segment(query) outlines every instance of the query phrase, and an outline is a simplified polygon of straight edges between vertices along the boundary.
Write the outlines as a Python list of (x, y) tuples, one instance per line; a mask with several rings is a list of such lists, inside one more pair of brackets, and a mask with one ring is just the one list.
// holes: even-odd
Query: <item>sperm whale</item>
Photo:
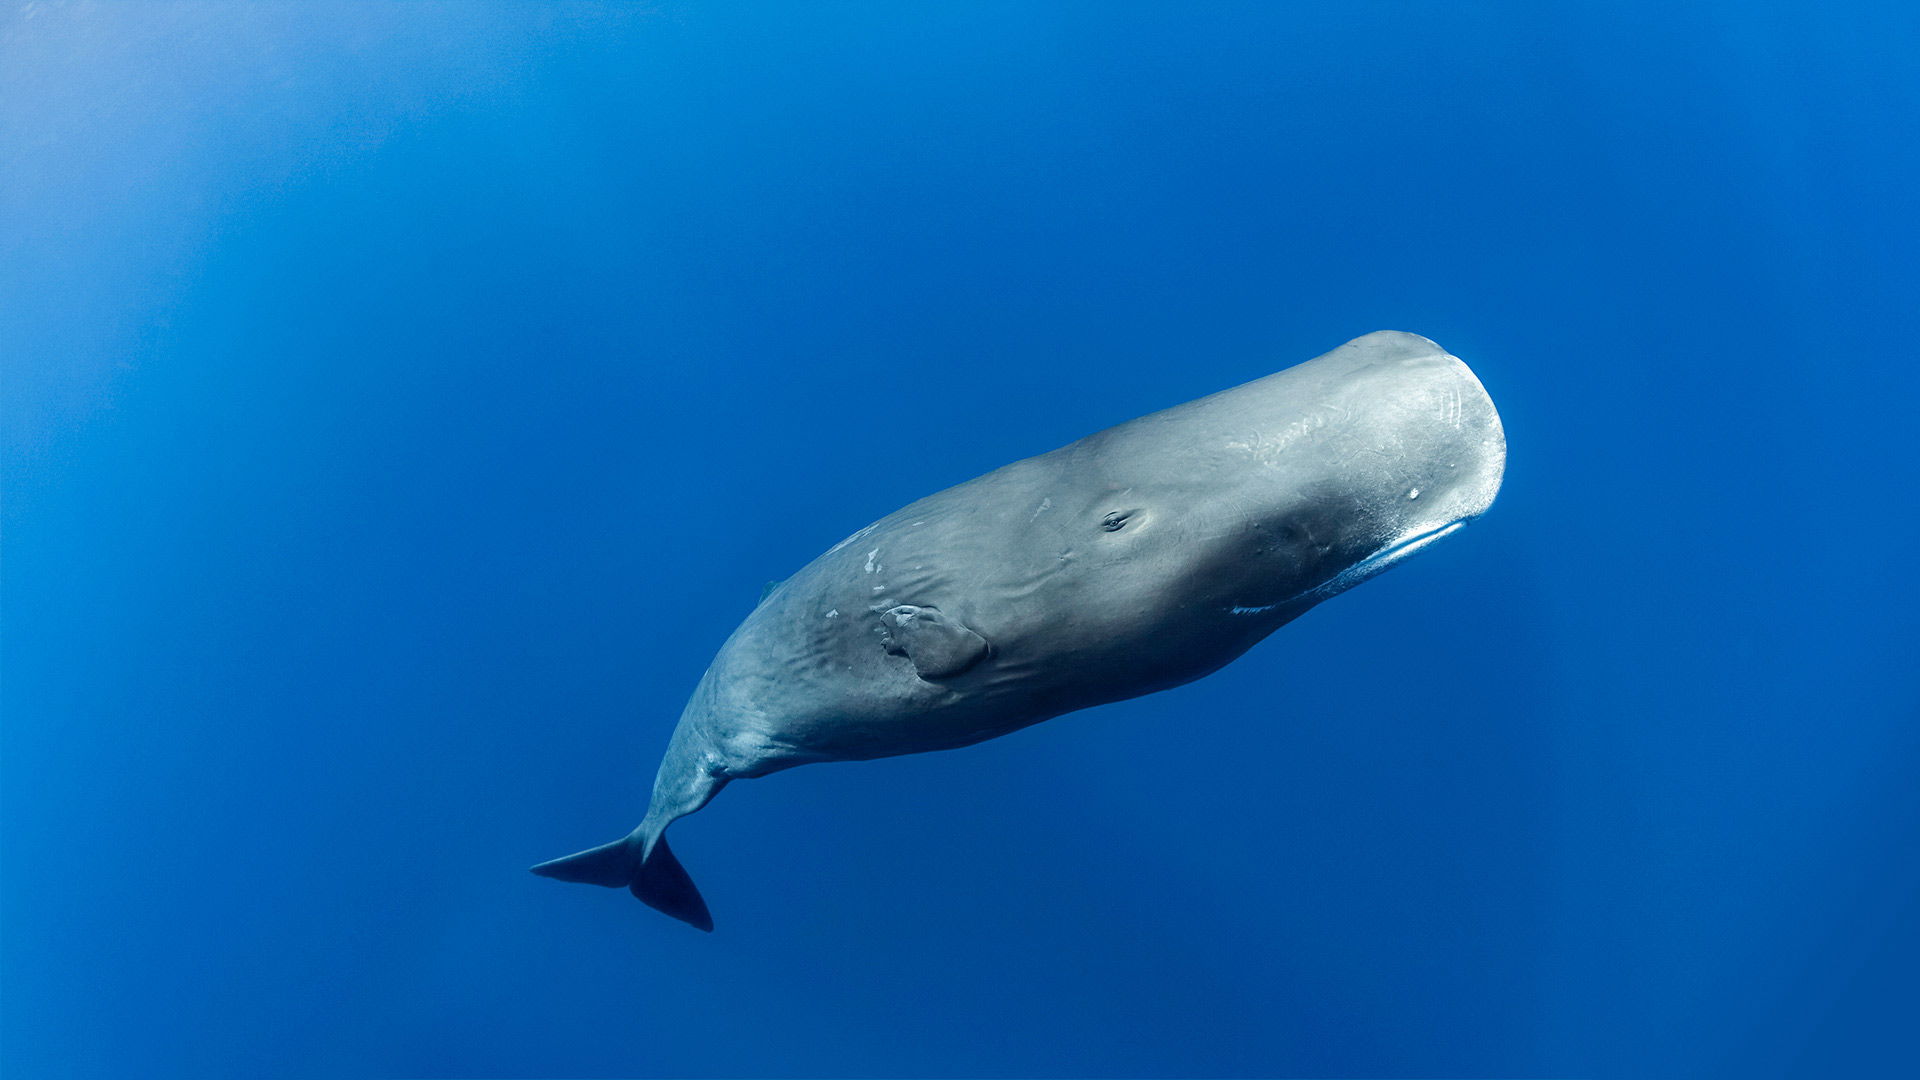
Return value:
[(627, 889), (646, 904), (704, 930), (713, 928), (708, 906), (663, 837), (669, 824), (704, 807), (727, 783), (814, 762), (868, 759), (966, 746), (1069, 712), (1166, 689), (1206, 676), (1306, 611), (1463, 528), (1490, 507), (1500, 487), (1507, 452), (1502, 425), (1490, 398), (1466, 364), (1413, 333), (1376, 332), (1265, 378), (1133, 420), (929, 496), (857, 531), (771, 590), (725, 642), (699, 682), (674, 729), (641, 824), (621, 840), (533, 867), (542, 876)]

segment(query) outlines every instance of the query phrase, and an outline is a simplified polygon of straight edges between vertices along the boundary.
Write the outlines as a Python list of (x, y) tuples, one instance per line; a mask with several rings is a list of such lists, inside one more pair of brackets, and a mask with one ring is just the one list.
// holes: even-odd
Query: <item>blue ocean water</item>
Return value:
[[(1920, 10), (1901, 4), (1336, 4), (124, 5), (28, 2), (0, 15), (0, 539), (0, 1071), (7, 1076), (1828, 1076), (1920, 1070), (1920, 662), (1915, 554)], [(705, 936), (613, 892), (536, 879), (526, 868), (630, 829), (685, 694), (763, 585), (908, 500), (1095, 430), (1281, 369), (1376, 328), (1424, 333), (1472, 364), (1503, 413), (1512, 454), (1500, 503), (1464, 534), (1299, 620), (1211, 679), (948, 753), (801, 769), (734, 787), (673, 834), (719, 925)]]

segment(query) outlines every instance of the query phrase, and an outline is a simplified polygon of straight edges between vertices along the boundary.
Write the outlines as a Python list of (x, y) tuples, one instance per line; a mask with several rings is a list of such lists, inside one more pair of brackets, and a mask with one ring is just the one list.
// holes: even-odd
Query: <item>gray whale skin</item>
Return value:
[(1265, 378), (1131, 421), (927, 497), (861, 529), (774, 588), (726, 641), (698, 684), (674, 729), (642, 824), (621, 840), (532, 868), (543, 876), (628, 889), (646, 904), (704, 930), (713, 928), (707, 905), (662, 837), (670, 823), (705, 806), (726, 783), (813, 762), (867, 759), (967, 746), (1065, 713), (1178, 686), (1218, 670), (1285, 623), (1468, 523), (1490, 507), (1501, 483), (1506, 443), (1494, 405), (1468, 366), (1424, 337), (1379, 331)]

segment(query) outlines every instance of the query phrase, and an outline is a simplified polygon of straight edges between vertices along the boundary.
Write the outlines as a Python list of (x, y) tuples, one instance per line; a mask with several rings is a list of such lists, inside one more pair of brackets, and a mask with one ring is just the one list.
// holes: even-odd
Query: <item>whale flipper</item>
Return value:
[(966, 671), (988, 654), (989, 646), (981, 636), (932, 607), (901, 605), (888, 610), (881, 616), (885, 633), (884, 647), (888, 653), (907, 657), (914, 665), (920, 677), (929, 680), (954, 676)]
[(633, 895), (655, 909), (710, 933), (714, 925), (705, 901), (663, 837), (655, 841), (651, 852), (642, 863), (643, 838), (637, 833), (608, 844), (534, 866), (532, 873), (564, 881), (594, 884), (612, 888), (626, 887)]

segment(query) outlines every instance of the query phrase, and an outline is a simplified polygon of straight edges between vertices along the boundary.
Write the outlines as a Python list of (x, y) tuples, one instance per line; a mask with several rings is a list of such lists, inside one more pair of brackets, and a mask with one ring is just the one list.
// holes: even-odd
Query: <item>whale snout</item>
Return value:
[[(1425, 395), (1433, 415), (1429, 429), (1437, 434), (1432, 441), (1434, 474), (1445, 477), (1444, 498), (1436, 499), (1434, 518), (1464, 524), (1485, 513), (1495, 501), (1502, 483), (1507, 452), (1504, 429), (1495, 406), (1478, 377), (1463, 360), (1441, 351), (1438, 358), (1442, 369)], [(1409, 489), (1409, 502), (1417, 502), (1422, 493)]]
[(1329, 442), (1324, 487), (1342, 492), (1343, 515), (1354, 524), (1349, 563), (1300, 595), (1322, 600), (1371, 578), (1462, 529), (1490, 508), (1502, 487), (1507, 447), (1499, 415), (1482, 383), (1466, 363), (1423, 337), (1386, 331), (1356, 340), (1356, 354), (1331, 353), (1327, 360), (1349, 364), (1334, 380), (1339, 409), (1352, 419), (1338, 438)]
[(1507, 451), (1503, 427), (1493, 401), (1468, 364), (1421, 337), (1398, 335), (1419, 342), (1427, 355), (1409, 357), (1394, 376), (1400, 384), (1390, 396), (1381, 442), (1397, 448), (1398, 468), (1388, 470), (1395, 481), (1382, 493), (1394, 507), (1380, 517), (1395, 526), (1372, 553), (1327, 584), (1332, 592), (1342, 591), (1385, 570), (1465, 527), (1492, 507), (1502, 485)]

